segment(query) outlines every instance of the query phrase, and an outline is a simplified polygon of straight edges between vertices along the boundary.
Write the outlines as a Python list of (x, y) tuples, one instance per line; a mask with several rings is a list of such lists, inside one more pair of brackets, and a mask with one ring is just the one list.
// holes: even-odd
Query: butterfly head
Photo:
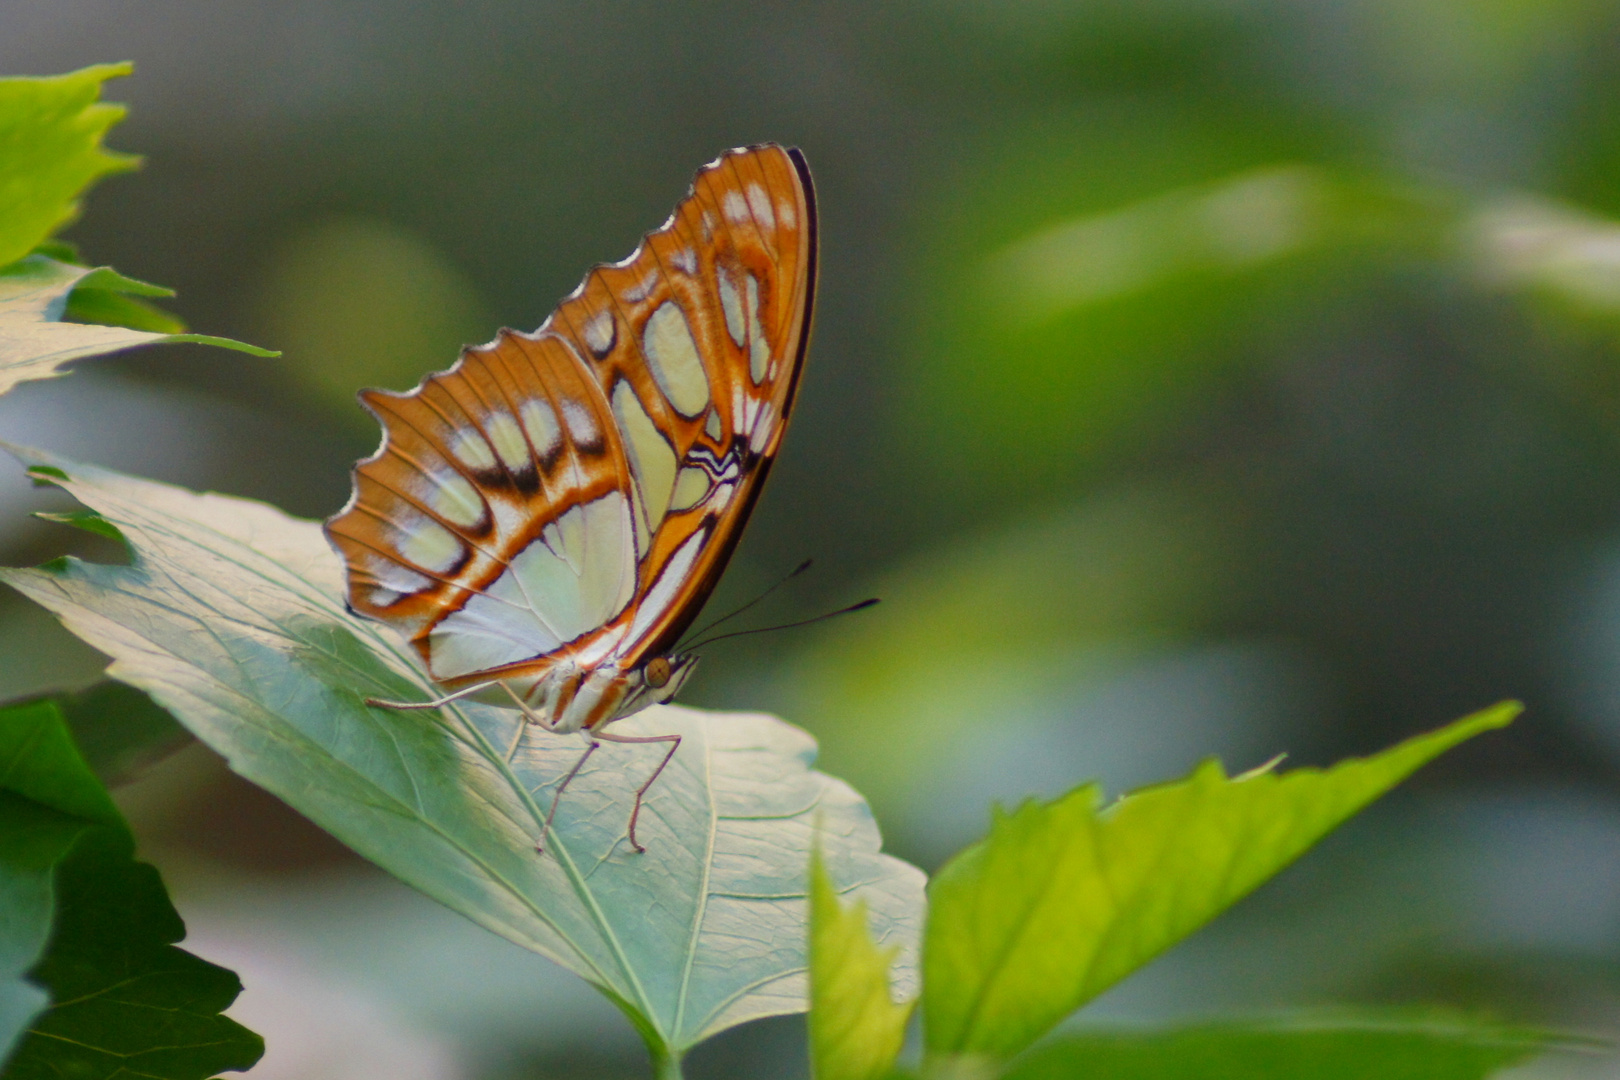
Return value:
[(699, 657), (694, 654), (671, 654), (656, 657), (648, 661), (640, 670), (642, 685), (635, 702), (637, 708), (666, 702), (674, 698), (694, 669)]

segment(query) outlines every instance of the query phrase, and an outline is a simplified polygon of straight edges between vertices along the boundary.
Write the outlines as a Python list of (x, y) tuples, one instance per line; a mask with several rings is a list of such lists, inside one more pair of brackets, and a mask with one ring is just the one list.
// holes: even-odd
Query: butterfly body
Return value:
[(711, 592), (740, 536), (790, 418), (809, 334), (816, 265), (816, 203), (800, 152), (769, 144), (730, 151), (702, 169), (669, 220), (620, 263), (598, 265), (532, 334), (506, 330), (407, 393), (364, 391), (360, 399), (385, 428), (380, 450), (356, 465), (354, 497), (326, 526), (327, 537), (347, 564), (350, 609), (394, 626), (411, 641), (433, 680), (449, 691), (522, 709), (550, 730), (597, 732), (615, 720), (675, 695), (696, 659), (672, 652)]
[(559, 735), (598, 729), (651, 705), (664, 703), (674, 698), (696, 665), (697, 656), (672, 654), (652, 658), (640, 666), (626, 669), (608, 663), (585, 667), (570, 659), (552, 663), (536, 676), (508, 676), (483, 687), (469, 696), (484, 703), (514, 708), (516, 699), (542, 719), (548, 730)]

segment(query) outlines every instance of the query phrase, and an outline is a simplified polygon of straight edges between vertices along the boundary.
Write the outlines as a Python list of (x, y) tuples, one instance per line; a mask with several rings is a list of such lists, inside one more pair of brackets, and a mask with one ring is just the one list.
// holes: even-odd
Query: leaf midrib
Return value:
[(678, 1039), (684, 1027), (686, 1006), (689, 996), (691, 974), (698, 947), (698, 943), (710, 899), (710, 886), (713, 864), (713, 856), (719, 817), (719, 810), (714, 795), (712, 780), (712, 743), (706, 732), (703, 741), (703, 786), (709, 809), (709, 822), (704, 852), (702, 876), (697, 893), (697, 901), (677, 998), (672, 1034)]

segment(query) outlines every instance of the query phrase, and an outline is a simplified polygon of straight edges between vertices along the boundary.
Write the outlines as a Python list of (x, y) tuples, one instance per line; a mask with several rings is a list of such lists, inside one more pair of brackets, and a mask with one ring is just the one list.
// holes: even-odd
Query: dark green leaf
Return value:
[(1257, 771), (1229, 779), (1215, 761), (1207, 761), (1183, 781), (1147, 788), (1102, 808), (1100, 789), (1090, 784), (1050, 803), (1030, 801), (1009, 814), (997, 812), (988, 838), (970, 847), (940, 871), (929, 888), (931, 907), (926, 935), (923, 1009), (927, 1047), (931, 1055), (980, 1055), (1005, 1059), (1019, 1052), (1071, 1012), (1196, 929), (1304, 853), (1322, 837), (1430, 759), (1469, 737), (1508, 724), (1521, 709), (1508, 702), (1369, 758), (1347, 760), (1327, 770)]
[(50, 699), (0, 707), (0, 1050), (6, 1054), (25, 1027), (28, 1031), (3, 1074), (7, 1078), (94, 1078), (137, 1075), (174, 1080), (203, 1080), (223, 1068), (246, 1068), (263, 1052), (258, 1037), (219, 1015), (241, 989), (234, 975), (172, 946), (185, 934), (154, 869), (133, 860), (133, 841), (119, 813), (74, 746), (58, 704)]
[(186, 932), (153, 867), (133, 860), (133, 845), (127, 831), (104, 829), (83, 838), (57, 871), (58, 911), (52, 945), (32, 976), (49, 989), (55, 1004), (35, 1021), (4, 1074), (6, 1080), (161, 1078), (165, 1080), (205, 1080), (221, 1071), (247, 1069), (263, 1054), (263, 1039), (221, 1014), (242, 989), (235, 974), (173, 946)]

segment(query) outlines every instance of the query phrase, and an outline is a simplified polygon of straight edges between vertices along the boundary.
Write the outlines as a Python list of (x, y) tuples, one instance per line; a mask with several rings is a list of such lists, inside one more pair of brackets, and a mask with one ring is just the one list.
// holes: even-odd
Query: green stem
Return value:
[(683, 1080), (680, 1055), (675, 1053), (653, 1051), (653, 1058), (655, 1080)]

